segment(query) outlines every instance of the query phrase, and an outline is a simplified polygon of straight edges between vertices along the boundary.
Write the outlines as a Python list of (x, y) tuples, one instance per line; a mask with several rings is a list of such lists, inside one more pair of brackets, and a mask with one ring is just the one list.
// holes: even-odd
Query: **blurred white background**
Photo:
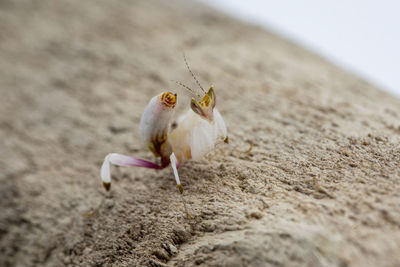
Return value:
[(274, 1), (266, 0), (200, 0), (206, 3), (249, 22), (263, 26), (327, 58), (331, 61), (360, 76), (395, 95), (400, 97), (400, 1), (392, 0), (379, 1), (375, 0), (338, 0), (334, 1), (306, 0), (301, 1), (289, 0)]

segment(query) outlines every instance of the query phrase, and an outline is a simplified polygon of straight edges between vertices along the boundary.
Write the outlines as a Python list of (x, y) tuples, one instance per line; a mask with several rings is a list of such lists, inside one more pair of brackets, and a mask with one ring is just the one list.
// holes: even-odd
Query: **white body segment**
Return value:
[(177, 159), (174, 153), (172, 153), (170, 157), (171, 163), (171, 167), (173, 168), (173, 172), (176, 180), (177, 185), (179, 186), (181, 184), (177, 169), (177, 165), (178, 165)]
[(168, 136), (168, 141), (172, 148), (179, 162), (192, 159), (196, 160), (202, 157), (214, 148), (216, 144), (219, 140), (223, 141), (227, 135), (226, 127), (223, 119), (218, 110), (215, 107), (213, 121), (209, 121), (201, 117), (190, 109), (178, 121), (178, 127), (170, 132)]
[(111, 179), (110, 166), (109, 156), (108, 154), (105, 158), (101, 167), (101, 176), (103, 183), (109, 184), (111, 183)]

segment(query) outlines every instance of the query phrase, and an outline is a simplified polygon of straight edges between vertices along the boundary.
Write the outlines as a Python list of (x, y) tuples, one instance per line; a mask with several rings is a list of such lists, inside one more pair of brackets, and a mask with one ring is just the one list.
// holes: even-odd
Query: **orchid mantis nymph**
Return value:
[(183, 189), (181, 185), (177, 169), (186, 160), (195, 160), (199, 159), (213, 149), (219, 140), (227, 142), (227, 130), (223, 119), (219, 111), (215, 108), (216, 102), (216, 96), (212, 85), (209, 90), (201, 99), (197, 100), (193, 97), (191, 101), (190, 109), (175, 122), (176, 126), (172, 127), (172, 123), (174, 112), (174, 108), (177, 101), (177, 95), (170, 92), (165, 92), (152, 98), (143, 112), (139, 126), (139, 131), (141, 139), (153, 153), (156, 157), (160, 157), (161, 161), (159, 165), (149, 161), (115, 153), (108, 154), (105, 158), (101, 170), (101, 176), (105, 189), (108, 191), (111, 185), (110, 164), (121, 166), (133, 166), (157, 169), (162, 169), (166, 167), (171, 163), (178, 188), (182, 195)]

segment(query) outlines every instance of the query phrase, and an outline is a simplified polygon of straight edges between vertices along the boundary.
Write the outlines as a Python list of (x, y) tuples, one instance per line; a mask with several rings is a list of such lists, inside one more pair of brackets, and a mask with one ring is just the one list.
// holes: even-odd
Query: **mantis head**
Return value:
[(197, 101), (194, 97), (192, 97), (191, 104), (191, 109), (196, 113), (205, 119), (211, 122), (214, 119), (213, 110), (216, 104), (216, 97), (213, 86), (211, 86), (209, 90), (202, 99), (201, 101)]

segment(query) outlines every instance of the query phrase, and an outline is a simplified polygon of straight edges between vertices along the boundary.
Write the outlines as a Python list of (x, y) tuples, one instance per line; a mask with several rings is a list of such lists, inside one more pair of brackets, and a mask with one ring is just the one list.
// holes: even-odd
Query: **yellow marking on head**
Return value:
[(215, 95), (213, 86), (211, 86), (209, 90), (205, 95), (201, 101), (199, 102), (200, 106), (205, 107), (209, 107), (210, 103), (214, 102), (215, 100)]
[(192, 98), (191, 105), (192, 110), (196, 113), (212, 122), (213, 118), (213, 110), (216, 104), (216, 95), (215, 95), (213, 86), (211, 86), (209, 90), (205, 95), (202, 100), (198, 102), (195, 98)]
[(211, 99), (207, 93), (199, 104), (202, 106), (208, 107), (211, 101)]

